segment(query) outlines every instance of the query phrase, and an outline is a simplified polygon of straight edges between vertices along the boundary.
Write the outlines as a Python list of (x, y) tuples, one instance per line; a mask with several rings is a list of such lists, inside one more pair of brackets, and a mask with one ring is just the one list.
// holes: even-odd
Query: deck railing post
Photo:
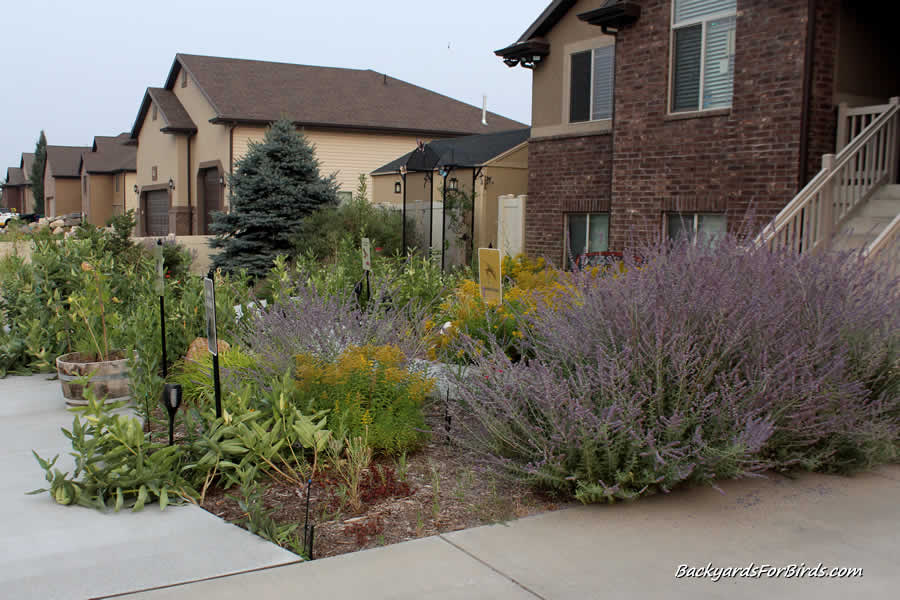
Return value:
[[(886, 158), (888, 162), (888, 183), (891, 184), (897, 183), (898, 177), (898, 161), (900, 161), (900, 139), (898, 139), (898, 123), (899, 117), (896, 113), (892, 118), (891, 123), (889, 124), (885, 133), (888, 137), (887, 142), (887, 154)], [(900, 97), (891, 97), (890, 102), (891, 106), (900, 104)]]
[(849, 140), (848, 123), (848, 117), (847, 112), (849, 107), (846, 102), (841, 102), (838, 107), (837, 131), (836, 140), (836, 152), (840, 152), (847, 144)]
[[(819, 227), (820, 239), (816, 241), (819, 243), (822, 250), (827, 250), (830, 245), (833, 233), (834, 223), (834, 190), (839, 178), (830, 177), (822, 188), (820, 193), (819, 212)], [(833, 170), (835, 154), (824, 154), (822, 157), (822, 169), (828, 173)]]

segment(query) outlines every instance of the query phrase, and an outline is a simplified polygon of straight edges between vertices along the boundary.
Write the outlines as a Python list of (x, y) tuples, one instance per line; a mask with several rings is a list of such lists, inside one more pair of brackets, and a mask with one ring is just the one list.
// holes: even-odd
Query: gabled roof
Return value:
[[(433, 152), (435, 166), (442, 165), (461, 167), (474, 167), (481, 166), (500, 155), (528, 140), (531, 129), (525, 128), (490, 134), (475, 135), (449, 139), (436, 140), (425, 145)], [(397, 173), (402, 165), (407, 165), (410, 157), (418, 150), (414, 150), (373, 171), (371, 175)]]
[(92, 151), (83, 155), (83, 169), (89, 173), (115, 173), (125, 171), (136, 172), (136, 161), (137, 149), (136, 145), (130, 142), (130, 133), (126, 132), (114, 137), (106, 136), (95, 136)]
[(160, 130), (167, 133), (193, 133), (197, 131), (196, 125), (173, 92), (167, 89), (161, 88), (147, 87), (140, 109), (130, 134), (131, 140), (136, 140), (152, 103), (156, 106), (164, 124)]
[(35, 153), (22, 153), (20, 163), (20, 168), (22, 169), (25, 176), (26, 180), (29, 178), (33, 165), (35, 158)]
[(517, 43), (526, 41), (535, 37), (542, 37), (555, 26), (571, 7), (575, 4), (577, 0), (553, 0), (547, 7), (523, 34), (518, 38)]
[(216, 114), (212, 122), (235, 122), (267, 124), (284, 116), (301, 126), (312, 126), (386, 130), (451, 135), (501, 131), (525, 126), (520, 123), (493, 113), (488, 113), (486, 126), (482, 126), (482, 109), (371, 70), (346, 69), (183, 54), (177, 54), (165, 86), (169, 90), (180, 84), (179, 75), (183, 68), (206, 97)]
[(7, 176), (5, 186), (23, 186), (27, 183), (22, 169), (18, 167), (9, 167), (7, 170)]
[(75, 178), (80, 178), (80, 167), (83, 154), (91, 151), (91, 147), (55, 146), (47, 145), (47, 159), (45, 165), (45, 169), (50, 166), (54, 177)]

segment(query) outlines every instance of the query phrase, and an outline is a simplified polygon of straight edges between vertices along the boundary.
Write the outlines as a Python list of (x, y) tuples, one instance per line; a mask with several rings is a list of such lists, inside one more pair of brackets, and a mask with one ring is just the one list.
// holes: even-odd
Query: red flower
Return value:
[(375, 251), (378, 252), (382, 251), (383, 248), (381, 247), (375, 247)]

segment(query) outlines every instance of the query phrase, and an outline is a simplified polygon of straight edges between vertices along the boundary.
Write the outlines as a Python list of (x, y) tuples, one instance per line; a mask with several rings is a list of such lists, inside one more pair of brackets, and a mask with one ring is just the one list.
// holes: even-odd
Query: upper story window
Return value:
[(695, 111), (731, 107), (732, 101), (735, 48), (736, 10), (736, 0), (674, 0), (672, 15), (672, 70), (670, 107), (672, 112)]
[(152, 106), (152, 120), (155, 121), (157, 120), (157, 113), (158, 115), (157, 107), (154, 103)]
[(182, 69), (181, 85), (182, 89), (188, 86), (188, 75), (186, 71), (187, 70)]
[(570, 61), (569, 123), (575, 123), (608, 119), (612, 118), (614, 78), (614, 61), (615, 49), (614, 44), (602, 47), (571, 53)]

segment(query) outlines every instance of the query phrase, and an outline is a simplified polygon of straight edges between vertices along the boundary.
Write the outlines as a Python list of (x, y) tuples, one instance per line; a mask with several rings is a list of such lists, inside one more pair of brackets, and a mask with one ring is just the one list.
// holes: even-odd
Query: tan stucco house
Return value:
[(136, 161), (137, 147), (131, 138), (129, 131), (114, 137), (106, 136), (95, 136), (91, 151), (84, 153), (81, 163), (82, 206), (81, 210), (85, 221), (97, 226), (103, 226), (111, 216), (123, 214), (128, 199), (134, 197), (134, 187), (136, 183)]
[[(416, 148), (372, 172), (374, 202), (400, 209), (405, 201), (408, 210), (423, 212), (431, 223), (432, 235), (428, 236), (429, 226), (424, 226), (424, 236), (431, 238), (419, 240), (424, 246), (439, 247), (442, 238), (442, 215), (444, 180), (448, 191), (460, 191), (469, 196), (474, 188), (474, 223), (469, 215), (464, 216), (467, 227), (461, 236), (463, 245), (472, 250), (470, 239), (474, 230), (475, 248), (492, 246), (497, 248), (498, 197), (506, 195), (523, 195), (527, 193), (528, 179), (528, 148), (529, 128), (518, 128), (510, 131), (437, 140)], [(405, 169), (405, 176), (400, 173)]]
[(417, 141), (521, 128), (522, 124), (489, 112), (483, 126), (481, 109), (374, 71), (324, 67), (177, 54), (163, 88), (147, 89), (131, 132), (131, 138), (137, 142), (137, 191), (125, 206), (138, 208), (138, 235), (207, 234), (211, 211), (227, 209), (227, 175), (233, 172), (235, 162), (245, 154), (249, 142), (261, 140), (268, 124), (282, 117), (290, 119), (315, 144), (322, 174), (336, 173), (343, 195), (354, 191), (360, 174), (367, 174), (415, 146)]
[(34, 213), (34, 197), (30, 179), (30, 175), (34, 160), (34, 153), (21, 153), (19, 167), (8, 167), (6, 181), (3, 187), (3, 206), (12, 209), (22, 214)]
[(59, 216), (71, 213), (80, 213), (82, 209), (81, 178), (80, 174), (82, 155), (91, 151), (91, 147), (59, 146), (48, 145), (43, 177), (45, 215), (50, 216)]

